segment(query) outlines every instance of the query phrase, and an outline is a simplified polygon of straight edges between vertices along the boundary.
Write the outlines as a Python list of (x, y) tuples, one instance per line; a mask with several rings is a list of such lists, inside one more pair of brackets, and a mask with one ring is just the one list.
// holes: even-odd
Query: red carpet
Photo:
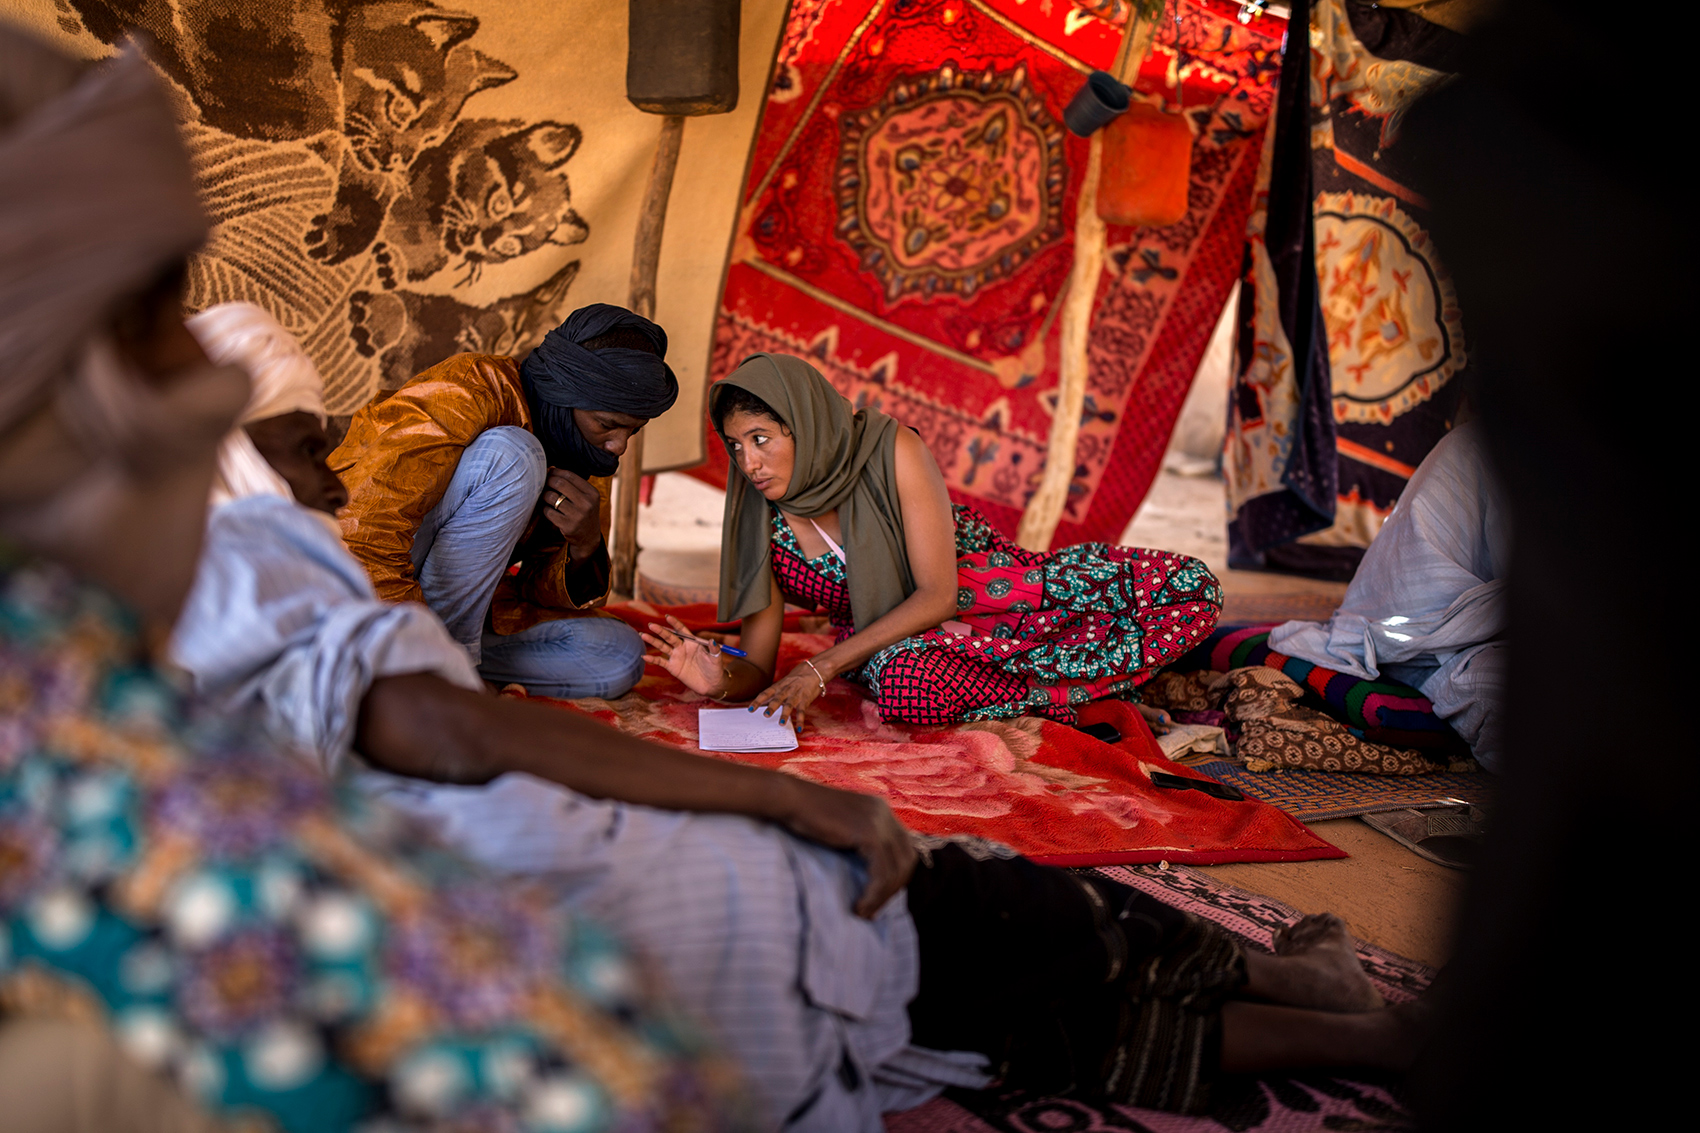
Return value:
[[(1119, 744), (1105, 744), (1070, 728), (1031, 717), (934, 729), (882, 723), (858, 686), (835, 679), (808, 717), (801, 744), (794, 752), (721, 756), (779, 769), (829, 785), (884, 796), (909, 828), (929, 834), (972, 834), (1005, 843), (1040, 861), (1061, 865), (1102, 865), (1167, 861), (1183, 863), (1308, 860), (1346, 856), (1283, 812), (1259, 801), (1227, 802), (1190, 790), (1161, 790), (1151, 786), (1147, 768), (1199, 779), (1199, 775), (1166, 761), (1137, 710), (1121, 702), (1104, 702), (1082, 711), (1084, 722), (1111, 722), (1125, 737)], [(638, 735), (695, 752), (697, 709), (714, 703), (687, 690), (661, 668), (651, 665), (635, 691), (616, 701), (558, 702)], [(831, 643), (825, 635), (787, 632), (782, 648), (782, 672)], [(695, 629), (712, 625), (712, 606), (674, 607), (673, 613)], [(652, 617), (644, 609), (624, 605), (611, 611), (640, 627)]]
[[(710, 377), (719, 378), (756, 349), (803, 355), (855, 404), (873, 404), (919, 432), (940, 465), (953, 495), (1012, 536), (1043, 466), (1058, 382), (1059, 319), (1074, 252), (1075, 209), (1089, 146), (1062, 128), (1061, 112), (1091, 69), (1110, 66), (1122, 36), (1123, 4), (1059, 0), (927, 0), (880, 4), (859, 0), (795, 0), (753, 150), (718, 319)], [(1265, 123), (1274, 93), (1285, 21), (1264, 16), (1242, 25), (1238, 6), (1218, 0), (1183, 0), (1161, 23), (1135, 89), (1176, 105), (1170, 74), (1179, 72), (1193, 135), (1187, 215), (1167, 228), (1112, 226), (1089, 339), (1090, 377), (1067, 507), (1053, 545), (1117, 538), (1146, 494), (1225, 299), (1238, 281)], [(725, 449), (711, 433), (700, 478), (725, 484)]]

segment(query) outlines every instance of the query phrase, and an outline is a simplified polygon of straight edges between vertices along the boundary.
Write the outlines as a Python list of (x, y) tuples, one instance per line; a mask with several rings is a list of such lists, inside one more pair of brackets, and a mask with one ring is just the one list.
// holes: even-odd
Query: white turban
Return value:
[(186, 322), (213, 363), (240, 365), (252, 377), (251, 395), (235, 429), (226, 436), (219, 452), (218, 471), (210, 498), (213, 506), (235, 499), (266, 493), (294, 500), (287, 482), (265, 461), (241, 425), (294, 412), (307, 412), (326, 423), (321, 376), (298, 342), (268, 313), (251, 303), (233, 302), (210, 307)]

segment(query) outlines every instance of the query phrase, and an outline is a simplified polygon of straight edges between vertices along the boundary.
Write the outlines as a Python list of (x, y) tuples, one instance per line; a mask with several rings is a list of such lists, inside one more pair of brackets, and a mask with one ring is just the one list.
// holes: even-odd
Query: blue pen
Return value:
[(705, 646), (712, 646), (722, 652), (738, 657), (747, 659), (747, 652), (735, 647), (725, 645), (721, 643), (699, 637), (694, 634), (681, 634), (675, 629), (669, 631), (681, 636), (687, 637)]

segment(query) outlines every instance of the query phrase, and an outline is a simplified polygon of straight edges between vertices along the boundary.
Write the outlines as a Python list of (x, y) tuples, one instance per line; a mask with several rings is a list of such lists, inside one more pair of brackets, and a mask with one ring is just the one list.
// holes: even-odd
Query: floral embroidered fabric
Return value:
[(211, 1110), (267, 1118), (283, 1130), (395, 1129), (711, 1130), (736, 1125), (741, 1110), (723, 1067), (679, 1021), (654, 1005), (646, 976), (616, 941), (539, 889), (497, 884), (430, 845), (391, 812), (361, 803), (304, 763), (275, 753), (245, 725), (195, 717), (141, 656), (134, 626), (114, 601), (54, 570), (0, 565), (0, 1010), (104, 1018), (132, 1056), (169, 1077)]
[[(1073, 724), (1077, 706), (1099, 698), (1125, 696), (1209, 635), (1220, 612), (1222, 593), (1216, 578), (1200, 560), (1167, 552), (1087, 542), (1042, 555), (1014, 545), (971, 508), (953, 504), (958, 561), (957, 619), (969, 629), (961, 635), (942, 628), (904, 639), (874, 654), (854, 676), (869, 687), (885, 719), (927, 724), (1034, 714)], [(827, 614), (841, 642), (854, 632), (845, 568), (831, 553), (807, 559), (779, 510), (773, 510), (773, 571), (788, 599)]]

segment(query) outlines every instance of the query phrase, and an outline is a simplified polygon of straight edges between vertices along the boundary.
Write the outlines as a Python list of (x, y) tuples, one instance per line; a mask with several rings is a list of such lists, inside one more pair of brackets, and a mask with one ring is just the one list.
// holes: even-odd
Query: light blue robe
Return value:
[(1510, 524), (1484, 451), (1478, 427), (1471, 422), (1448, 433), (1420, 465), (1356, 571), (1341, 606), (1327, 623), (1292, 621), (1271, 632), (1270, 649), (1367, 680), (1382, 674), (1418, 688), (1470, 746), (1482, 765), (1495, 771), (1503, 742), (1498, 717), (1508, 672), (1506, 581), (1510, 550)]
[(279, 739), (317, 758), (332, 773), (355, 774), (364, 791), (431, 822), (448, 844), (495, 870), (546, 878), (573, 908), (611, 927), (661, 971), (679, 1003), (705, 1024), (744, 1068), (773, 1128), (880, 1133), (882, 1112), (918, 1105), (951, 1084), (978, 1087), (988, 1083), (982, 1056), (910, 1047), (906, 1006), (917, 990), (918, 956), (915, 929), (901, 893), (870, 922), (849, 911), (865, 877), (859, 858), (797, 839), (776, 826), (737, 816), (680, 813), (589, 798), (525, 775), (509, 774), (481, 787), (442, 786), (363, 769), (349, 758), (360, 702), (377, 677), (429, 671), (465, 687), (480, 687), (467, 656), (423, 605), (380, 603), (361, 567), (315, 514), (277, 497), (259, 495), (214, 510), (197, 580), (173, 641), (173, 659), (192, 674), (198, 694), (234, 707), (257, 703)]

